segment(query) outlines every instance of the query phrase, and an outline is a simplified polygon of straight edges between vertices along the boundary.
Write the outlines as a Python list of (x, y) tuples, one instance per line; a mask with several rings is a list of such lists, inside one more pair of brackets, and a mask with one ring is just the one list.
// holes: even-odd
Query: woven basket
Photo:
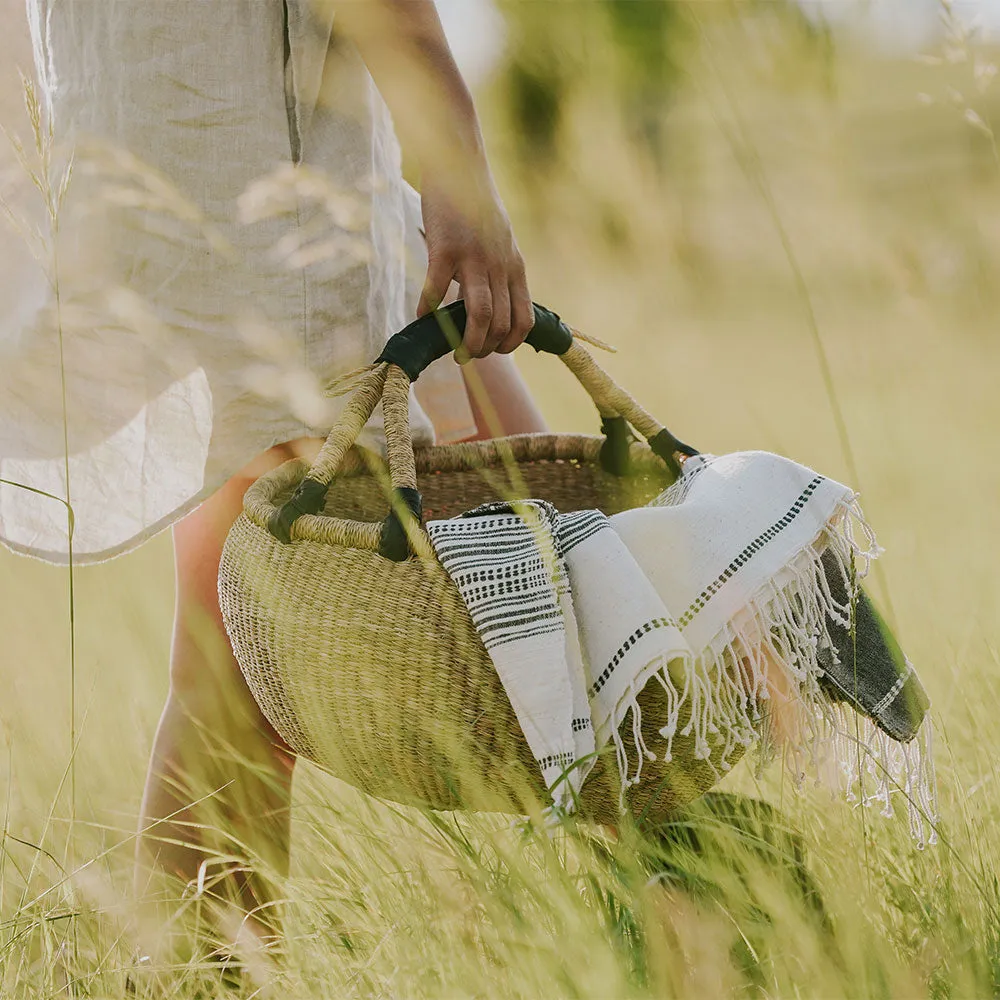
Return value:
[[(430, 358), (444, 352), (465, 321), (460, 306), (420, 322), (393, 338), (379, 362), (362, 376), (341, 418), (312, 467), (292, 461), (258, 480), (246, 494), (243, 512), (229, 534), (222, 558), (219, 587), (224, 621), (246, 681), (269, 721), (296, 752), (371, 795), (432, 808), (525, 811), (528, 800), (549, 801), (541, 777), (487, 652), (454, 585), (436, 561), (418, 517), (448, 518), (489, 500), (527, 497), (547, 499), (562, 511), (597, 507), (609, 514), (646, 503), (673, 482), (681, 455), (692, 454), (606, 375), (557, 317), (538, 308), (530, 344), (559, 355), (597, 403), (607, 436), (527, 435), (416, 450), (411, 447), (408, 423), (408, 387)], [(628, 788), (624, 802), (636, 818), (655, 822), (709, 789), (718, 779), (717, 761), (695, 760), (692, 739), (677, 735), (671, 762), (646, 762), (639, 785)], [(581, 811), (595, 820), (612, 822), (620, 817), (620, 777), (612, 754), (602, 756), (583, 787)], [(651, 682), (639, 696), (644, 738), (654, 748), (668, 716), (663, 686)], [(354, 447), (354, 441), (380, 399), (383, 403), (388, 464)], [(629, 440), (626, 421), (651, 442)], [(406, 346), (418, 342), (423, 352), (416, 360)]]

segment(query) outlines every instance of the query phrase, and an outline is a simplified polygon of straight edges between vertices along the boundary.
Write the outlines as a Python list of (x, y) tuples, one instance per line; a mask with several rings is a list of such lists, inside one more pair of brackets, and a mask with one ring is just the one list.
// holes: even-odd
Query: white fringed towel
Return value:
[[(436, 553), (456, 584), (489, 651), (556, 804), (568, 806), (589, 770), (593, 751), (613, 741), (623, 789), (640, 780), (644, 759), (669, 758), (683, 708), (691, 710), (683, 733), (694, 733), (696, 758), (720, 760), (723, 769), (736, 746), (749, 747), (759, 736), (762, 703), (769, 699), (769, 670), (780, 669), (788, 686), (812, 711), (807, 741), (825, 740), (846, 730), (821, 684), (823, 655), (836, 657), (830, 627), (851, 625), (851, 595), (878, 550), (850, 488), (766, 451), (688, 458), (681, 478), (652, 504), (607, 518), (596, 510), (558, 515), (550, 506), (533, 500), (516, 506), (489, 505), (461, 518), (426, 525)], [(865, 737), (880, 749), (881, 791), (900, 783), (917, 805), (915, 827), (934, 814), (931, 767), (918, 750), (890, 754), (872, 732)], [(650, 681), (663, 685), (671, 709), (658, 746), (645, 745), (637, 696)], [(581, 705), (582, 682), (594, 736), (583, 743), (578, 733), (589, 732)], [(845, 586), (833, 587), (823, 561), (830, 563)], [(629, 745), (620, 733), (631, 713)], [(567, 573), (572, 597), (562, 584)]]

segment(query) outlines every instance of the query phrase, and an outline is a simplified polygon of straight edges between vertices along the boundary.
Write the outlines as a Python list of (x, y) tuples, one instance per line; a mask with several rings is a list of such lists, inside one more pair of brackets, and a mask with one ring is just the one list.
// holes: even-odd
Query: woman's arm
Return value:
[(473, 100), (450, 51), (433, 0), (340, 0), (336, 7), (339, 28), (355, 43), (392, 113), (400, 139), (420, 168), (424, 220), (430, 264), (418, 311), (424, 313), (439, 305), (453, 279), (458, 282), (469, 309), (463, 346), (468, 357), (482, 357), (495, 350), (505, 354), (517, 348), (531, 329), (533, 315), (523, 261), (490, 171)]

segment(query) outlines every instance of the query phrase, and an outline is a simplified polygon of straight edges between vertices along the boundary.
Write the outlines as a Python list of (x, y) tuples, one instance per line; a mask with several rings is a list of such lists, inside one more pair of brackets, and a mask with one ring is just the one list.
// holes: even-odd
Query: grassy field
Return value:
[[(942, 842), (918, 852), (901, 816), (889, 821), (809, 787), (796, 795), (777, 768), (758, 781), (743, 764), (722, 787), (767, 798), (800, 833), (826, 910), (820, 917), (769, 858), (759, 859), (721, 831), (706, 851), (678, 850), (671, 879), (655, 878), (637, 859), (650, 848), (626, 832), (616, 845), (579, 836), (523, 840), (502, 817), (427, 816), (375, 803), (304, 765), (297, 779), (287, 962), (280, 968), (250, 964), (261, 994), (283, 997), (985, 997), (1000, 994), (1000, 787), (1000, 576), (999, 338), (1000, 170), (988, 125), (993, 93), (977, 90), (990, 54), (973, 49), (943, 65), (883, 60), (801, 38), (778, 17), (713, 23), (685, 58), (665, 125), (661, 162), (625, 142), (621, 114), (595, 70), (567, 97), (561, 146), (552, 161), (519, 162), (500, 87), (483, 96), (485, 118), (538, 300), (620, 349), (607, 366), (675, 431), (706, 451), (770, 448), (846, 481), (854, 479), (821, 374), (819, 342), (828, 359), (866, 511), (888, 553), (873, 592), (888, 611), (934, 702)], [(147, 754), (165, 692), (172, 585), (170, 540), (163, 535), (133, 555), (77, 573), (76, 825), (69, 825), (69, 622), (66, 572), (0, 552), (0, 786), (4, 814), (0, 882), (0, 997), (121, 996), (134, 949), (129, 898), (132, 841)], [(531, 356), (522, 366), (554, 428), (593, 430), (597, 418), (554, 360)], [(160, 971), (176, 997), (213, 996), (218, 981), (194, 967)]]

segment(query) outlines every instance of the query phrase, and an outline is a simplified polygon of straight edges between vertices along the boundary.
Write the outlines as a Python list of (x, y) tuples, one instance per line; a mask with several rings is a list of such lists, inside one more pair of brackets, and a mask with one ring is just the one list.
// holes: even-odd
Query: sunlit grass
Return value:
[[(570, 830), (550, 840), (494, 816), (430, 815), (368, 800), (304, 764), (297, 777), (292, 875), (280, 881), (288, 934), (279, 960), (240, 944), (249, 990), (294, 997), (713, 997), (718, 996), (981, 997), (1000, 991), (999, 848), (1000, 589), (995, 564), (1000, 538), (996, 381), (1000, 360), (994, 322), (999, 182), (988, 137), (964, 110), (989, 123), (990, 90), (960, 109), (946, 97), (964, 63), (893, 64), (840, 53), (832, 92), (812, 80), (815, 49), (765, 22), (722, 29), (684, 64), (682, 89), (665, 123), (667, 154), (663, 174), (623, 143), (618, 116), (592, 79), (568, 98), (560, 165), (529, 194), (504, 139), (504, 105), (490, 101), (487, 117), (538, 300), (621, 350), (603, 363), (660, 418), (704, 450), (768, 447), (863, 487), (865, 507), (886, 549), (886, 582), (900, 635), (935, 703), (942, 845), (920, 852), (909, 838), (904, 818), (866, 817), (819, 787), (795, 792), (778, 768), (759, 778), (744, 764), (723, 789), (764, 798), (782, 811), (766, 828), (740, 828), (699, 805), (659, 844), (635, 831)], [(169, 544), (163, 537), (123, 560), (77, 571), (77, 823), (62, 792), (70, 763), (66, 571), (0, 555), (0, 703), (3, 842), (0, 857), (0, 993), (4, 995), (120, 997), (136, 956), (159, 929), (141, 926), (131, 901), (131, 863), (144, 766), (165, 687), (172, 586)], [(525, 358), (524, 369), (554, 427), (596, 431), (597, 416), (556, 360)], [(183, 998), (215, 995), (224, 973), (203, 954), (196, 959), (158, 958), (135, 979)], [(217, 858), (185, 893), (182, 913), (208, 936), (238, 937), (212, 907), (210, 883), (227, 859)], [(750, 142), (760, 158), (751, 171), (742, 155)], [(828, 355), (825, 376), (815, 350), (817, 333)], [(843, 416), (830, 410), (830, 385)]]

